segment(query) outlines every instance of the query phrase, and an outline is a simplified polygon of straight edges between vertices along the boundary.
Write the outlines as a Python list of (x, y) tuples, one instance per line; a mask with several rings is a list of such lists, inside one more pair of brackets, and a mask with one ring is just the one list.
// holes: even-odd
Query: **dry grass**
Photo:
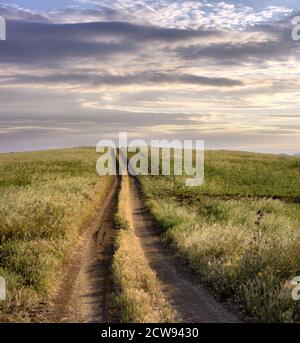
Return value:
[[(258, 154), (221, 152), (208, 152), (206, 156), (206, 180), (202, 187), (190, 188), (184, 187), (184, 177), (141, 177), (149, 207), (164, 231), (166, 239), (174, 245), (180, 253), (188, 259), (192, 267), (214, 292), (224, 299), (235, 301), (243, 311), (260, 321), (269, 322), (300, 322), (300, 302), (293, 301), (291, 279), (300, 274), (300, 204), (291, 200), (300, 197), (300, 168), (299, 159)], [(269, 197), (283, 197), (287, 202)]]
[(117, 240), (117, 249), (114, 257), (113, 266), (113, 270), (114, 280), (117, 287), (117, 292), (115, 299), (117, 306), (121, 309), (122, 321), (132, 323), (153, 323), (173, 322), (175, 318), (173, 313), (165, 299), (161, 291), (159, 283), (154, 272), (150, 267), (145, 257), (138, 238), (135, 234), (133, 229), (130, 205), (130, 183), (129, 178), (125, 176), (122, 181), (117, 214), (116, 215), (116, 220), (120, 230)]
[(0, 303), (0, 321), (30, 321), (30, 312), (40, 301), (44, 301), (49, 295), (56, 284), (63, 263), (72, 247), (78, 238), (81, 230), (92, 216), (106, 194), (113, 181), (112, 177), (99, 178), (95, 170), (97, 155), (94, 149), (83, 148), (41, 152), (14, 154), (5, 154), (0, 156), (0, 275), (5, 277), (7, 285), (7, 300)]

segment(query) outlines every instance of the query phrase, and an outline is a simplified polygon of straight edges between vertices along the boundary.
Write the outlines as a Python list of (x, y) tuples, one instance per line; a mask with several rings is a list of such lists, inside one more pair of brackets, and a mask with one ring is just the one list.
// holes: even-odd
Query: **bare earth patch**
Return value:
[(62, 278), (52, 300), (46, 304), (42, 305), (35, 316), (35, 321), (44, 322), (57, 322), (74, 323), (78, 322), (89, 323), (98, 323), (118, 321), (114, 313), (111, 301), (111, 293), (113, 287), (111, 277), (111, 264), (114, 251), (114, 240), (115, 236), (114, 221), (114, 212), (116, 204), (119, 181), (120, 180), (116, 179), (112, 188), (103, 204), (93, 219), (84, 231), (82, 236), (62, 274)]

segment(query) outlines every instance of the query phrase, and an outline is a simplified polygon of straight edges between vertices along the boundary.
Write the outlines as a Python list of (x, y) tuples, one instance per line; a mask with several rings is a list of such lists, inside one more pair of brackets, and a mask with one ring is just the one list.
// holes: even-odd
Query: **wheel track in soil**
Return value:
[(133, 225), (136, 234), (140, 241), (146, 257), (151, 268), (155, 271), (161, 287), (166, 299), (177, 314), (178, 322), (193, 323), (238, 323), (244, 321), (237, 315), (233, 314), (232, 308), (217, 301), (199, 281), (197, 277), (184, 262), (182, 258), (178, 257), (173, 249), (162, 241), (161, 236), (161, 231), (146, 207), (143, 200), (144, 196), (138, 179), (131, 177), (131, 206)]
[(84, 230), (79, 242), (74, 249), (70, 258), (63, 270), (61, 279), (57, 290), (52, 298), (39, 312), (34, 321), (45, 322), (68, 323), (98, 323), (119, 322), (118, 316), (113, 309), (111, 298), (113, 286), (111, 267), (114, 251), (114, 243), (117, 230), (114, 228), (114, 216), (120, 184), (120, 179), (116, 176), (112, 188), (109, 192), (93, 218)]
[[(78, 323), (112, 323), (120, 321), (119, 314), (112, 305), (111, 297), (113, 289), (113, 284), (111, 268), (114, 251), (114, 243), (117, 232), (114, 226), (114, 218), (120, 186), (120, 177), (116, 176), (113, 186), (100, 208), (83, 233), (62, 273), (62, 277), (54, 297), (33, 315), (35, 322)], [(131, 177), (131, 200), (130, 204), (135, 234), (139, 239), (149, 264), (156, 274), (162, 291), (166, 299), (177, 314), (177, 322), (196, 323), (235, 323), (244, 321), (239, 316), (234, 314), (231, 308), (222, 304), (212, 297), (204, 286), (200, 284), (198, 279), (186, 264), (184, 260), (176, 255), (176, 251), (162, 241), (160, 229), (144, 204), (144, 196), (138, 178)]]

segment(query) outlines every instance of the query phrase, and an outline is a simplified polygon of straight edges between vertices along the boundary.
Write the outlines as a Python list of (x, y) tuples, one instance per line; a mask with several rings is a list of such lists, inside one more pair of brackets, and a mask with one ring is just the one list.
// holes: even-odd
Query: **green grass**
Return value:
[(0, 155), (0, 275), (5, 277), (7, 285), (7, 300), (0, 303), (0, 321), (28, 321), (30, 310), (40, 302), (45, 300), (51, 293), (58, 280), (61, 267), (70, 250), (78, 238), (81, 230), (95, 212), (112, 183), (112, 177), (100, 178), (97, 174), (95, 168), (98, 157), (94, 149), (87, 148)]
[[(261, 321), (270, 322), (300, 322), (300, 303), (292, 300), (291, 293), (292, 287), (290, 281), (293, 277), (300, 274), (300, 205), (297, 201), (300, 196), (300, 160), (295, 158), (236, 152), (207, 152), (205, 160), (205, 182), (203, 186), (193, 188), (185, 187), (185, 177), (141, 177), (149, 208), (160, 224), (167, 240), (177, 248), (180, 254), (186, 257), (201, 279), (206, 282), (215, 293), (223, 299), (234, 301), (239, 305), (242, 311)], [(273, 199), (278, 197), (283, 200)]]
[[(185, 187), (185, 177), (141, 177), (149, 207), (161, 225), (166, 239), (173, 244), (215, 293), (225, 300), (229, 299), (236, 302), (244, 312), (262, 321), (300, 322), (300, 302), (292, 302), (290, 279), (300, 273), (300, 203), (300, 159), (268, 155), (234, 152), (206, 152), (205, 181), (204, 186), (193, 188)], [(51, 151), (0, 155), (0, 276), (5, 277), (8, 289), (6, 302), (0, 302), (0, 321), (30, 321), (30, 310), (49, 297), (59, 278), (62, 265), (78, 238), (81, 231), (92, 216), (112, 184), (113, 177), (100, 178), (95, 171), (97, 155), (94, 149), (82, 148)], [(124, 321), (152, 320), (158, 314), (152, 309), (151, 290), (159, 303), (160, 293), (152, 283), (142, 281), (156, 279), (142, 262), (142, 251), (134, 234), (124, 223), (118, 239), (118, 251), (115, 257), (115, 273), (120, 277), (117, 283), (125, 298), (118, 298), (123, 304)], [(125, 215), (120, 210), (117, 217), (121, 225)], [(140, 255), (132, 255), (134, 242)], [(140, 279), (136, 279), (137, 272), (142, 275)]]
[(161, 179), (155, 179), (156, 185), (153, 185), (156, 196), (169, 194), (171, 196), (176, 196), (195, 199), (199, 196), (204, 195), (226, 197), (238, 196), (249, 197), (280, 197), (286, 199), (300, 198), (300, 158), (286, 157), (274, 155), (269, 155), (239, 152), (217, 151), (205, 151), (205, 183), (200, 187), (185, 187), (185, 177), (165, 177)]

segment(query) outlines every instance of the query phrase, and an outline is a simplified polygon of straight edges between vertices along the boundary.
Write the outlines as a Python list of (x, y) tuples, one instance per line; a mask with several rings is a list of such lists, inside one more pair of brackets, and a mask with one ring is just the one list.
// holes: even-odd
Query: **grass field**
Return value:
[(118, 234), (116, 245), (117, 246), (113, 262), (113, 275), (116, 287), (115, 302), (121, 313), (121, 320), (125, 323), (162, 323), (174, 321), (175, 317), (164, 298), (155, 274), (149, 265), (144, 255), (144, 253), (138, 238), (135, 234), (132, 222), (130, 200), (130, 182), (129, 177), (123, 177), (119, 196), (118, 209), (116, 215), (116, 224), (120, 230)]
[(44, 301), (54, 288), (57, 281), (62, 264), (70, 249), (79, 236), (80, 231), (95, 212), (113, 181), (112, 177), (100, 178), (97, 174), (95, 168), (97, 157), (95, 150), (91, 148), (82, 148), (51, 151), (0, 155), (0, 275), (5, 277), (7, 285), (7, 301), (0, 303), (0, 321), (19, 321), (29, 320), (30, 310), (42, 300)]
[[(185, 177), (163, 176), (140, 177), (148, 206), (163, 230), (163, 236), (177, 249), (178, 253), (188, 259), (191, 266), (216, 295), (222, 299), (235, 302), (243, 312), (261, 321), (272, 322), (300, 322), (300, 302), (292, 301), (290, 279), (300, 274), (300, 158), (237, 152), (217, 152), (207, 151), (205, 161), (205, 183), (199, 187), (185, 187)], [(5, 277), (7, 285), (7, 301), (0, 303), (0, 321), (30, 321), (32, 312), (40, 302), (45, 302), (52, 293), (59, 279), (63, 264), (77, 240), (112, 185), (113, 177), (98, 177), (95, 168), (98, 156), (92, 147), (63, 150), (0, 155), (0, 276)], [(146, 259), (141, 244), (132, 226), (131, 219), (129, 177), (122, 180), (116, 217), (116, 223), (119, 228), (113, 266), (113, 273), (116, 289), (115, 299), (124, 322), (171, 322), (174, 315), (165, 300), (155, 274)]]
[(214, 292), (224, 300), (230, 299), (238, 304), (242, 311), (261, 321), (272, 322), (300, 322), (300, 303), (292, 300), (291, 293), (292, 287), (290, 281), (294, 276), (300, 275), (300, 159), (287, 157), (237, 152), (206, 152), (205, 163), (205, 183), (200, 187), (185, 187), (185, 177), (164, 176), (140, 177), (147, 199), (148, 206), (164, 231), (164, 237), (178, 249), (179, 253), (188, 259), (192, 267)]

